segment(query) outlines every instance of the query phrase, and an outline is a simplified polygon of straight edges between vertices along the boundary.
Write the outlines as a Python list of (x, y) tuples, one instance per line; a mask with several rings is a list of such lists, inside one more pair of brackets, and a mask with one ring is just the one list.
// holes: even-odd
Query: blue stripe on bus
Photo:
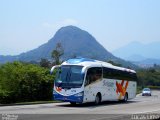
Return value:
[(54, 96), (54, 100), (62, 101), (67, 102), (73, 102), (82, 103), (83, 101), (83, 96), (77, 96), (73, 95), (69, 96), (64, 96), (57, 93), (52, 95)]
[(86, 58), (74, 58), (76, 59), (71, 59), (67, 60), (67, 63), (74, 64), (76, 64), (87, 61), (94, 62), (95, 62), (95, 60)]

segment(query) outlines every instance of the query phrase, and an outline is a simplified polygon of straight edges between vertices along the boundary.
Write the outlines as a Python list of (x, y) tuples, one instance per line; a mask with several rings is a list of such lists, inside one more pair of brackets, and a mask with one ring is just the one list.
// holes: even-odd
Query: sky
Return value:
[(124, 46), (133, 41), (137, 41), (145, 44), (160, 40), (160, 0), (0, 0), (0, 55), (16, 55), (33, 49), (45, 43), (54, 36), (57, 30), (61, 28), (62, 26), (73, 25), (87, 31), (95, 37), (97, 41), (105, 47), (108, 51), (112, 52), (120, 47)]

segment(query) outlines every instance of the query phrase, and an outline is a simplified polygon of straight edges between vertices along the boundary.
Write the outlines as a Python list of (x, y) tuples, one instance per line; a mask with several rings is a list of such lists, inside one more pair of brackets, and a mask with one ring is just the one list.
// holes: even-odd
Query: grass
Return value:
[(59, 103), (61, 101), (34, 101), (32, 102), (21, 102), (8, 104), (0, 104), (0, 106), (6, 106), (19, 105), (27, 105), (38, 104), (42, 104), (55, 103)]
[(141, 93), (142, 91), (142, 87), (141, 86), (137, 86), (137, 94)]
[(159, 89), (160, 91), (160, 86), (147, 86), (148, 88), (153, 89)]

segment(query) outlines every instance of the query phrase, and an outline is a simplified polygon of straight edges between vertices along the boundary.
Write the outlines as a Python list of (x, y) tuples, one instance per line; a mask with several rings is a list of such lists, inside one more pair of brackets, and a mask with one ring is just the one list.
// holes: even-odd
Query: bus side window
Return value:
[(89, 68), (87, 72), (85, 84), (86, 85), (90, 84), (102, 78), (102, 68), (100, 67), (92, 67), (94, 68)]

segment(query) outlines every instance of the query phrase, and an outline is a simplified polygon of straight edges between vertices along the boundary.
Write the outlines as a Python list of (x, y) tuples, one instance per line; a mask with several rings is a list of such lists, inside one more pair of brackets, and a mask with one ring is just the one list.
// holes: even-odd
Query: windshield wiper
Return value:
[(69, 68), (69, 69), (66, 76), (66, 81), (68, 81), (69, 83), (71, 74), (71, 68)]

